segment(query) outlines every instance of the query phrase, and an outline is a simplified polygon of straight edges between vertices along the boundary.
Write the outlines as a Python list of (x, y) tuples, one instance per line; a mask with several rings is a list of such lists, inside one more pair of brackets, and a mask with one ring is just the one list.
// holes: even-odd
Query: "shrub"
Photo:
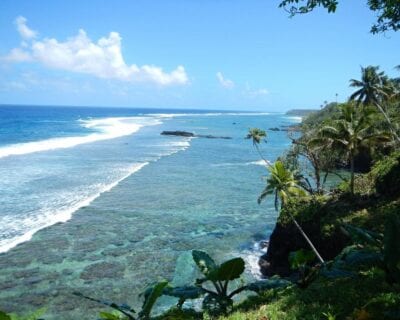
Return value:
[(376, 163), (371, 171), (371, 175), (374, 177), (376, 190), (379, 194), (387, 196), (395, 196), (400, 194), (400, 151), (396, 151), (389, 156), (382, 160)]

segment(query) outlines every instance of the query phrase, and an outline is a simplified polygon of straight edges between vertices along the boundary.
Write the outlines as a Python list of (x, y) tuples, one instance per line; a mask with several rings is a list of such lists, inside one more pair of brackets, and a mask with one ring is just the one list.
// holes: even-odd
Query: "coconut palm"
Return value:
[[(258, 203), (261, 203), (262, 200), (269, 195), (274, 195), (275, 201), (275, 208), (278, 212), (280, 202), (281, 207), (284, 207), (290, 198), (296, 196), (305, 196), (305, 191), (301, 189), (296, 180), (293, 173), (285, 168), (283, 163), (278, 160), (273, 164), (267, 167), (271, 175), (267, 179), (267, 183), (265, 188), (260, 195), (258, 199)], [(289, 210), (288, 212), (289, 216), (309, 245), (322, 264), (325, 264), (323, 259), (311, 241), (293, 216)]]
[(270, 162), (264, 158), (264, 157), (260, 149), (259, 145), (262, 141), (266, 142), (266, 139), (267, 135), (265, 131), (258, 128), (250, 128), (247, 135), (246, 135), (245, 139), (251, 139), (253, 143), (253, 145), (256, 149), (260, 156), (265, 162), (268, 165), (270, 165)]
[(390, 130), (397, 141), (400, 142), (400, 140), (390, 119), (383, 107), (383, 102), (388, 101), (395, 91), (394, 88), (393, 83), (383, 72), (379, 72), (379, 66), (369, 66), (365, 68), (361, 67), (361, 80), (351, 79), (349, 86), (359, 88), (350, 96), (350, 100), (356, 101), (358, 105), (362, 104), (363, 106), (374, 105), (382, 114), (389, 125)]
[(380, 142), (386, 142), (390, 141), (390, 134), (387, 132), (378, 131), (371, 125), (375, 119), (376, 113), (374, 109), (366, 107), (362, 109), (355, 108), (354, 104), (349, 103), (341, 106), (340, 108), (341, 114), (339, 119), (334, 121), (331, 125), (326, 125), (320, 129), (320, 137), (313, 140), (314, 145), (319, 145), (324, 148), (329, 147), (343, 149), (347, 155), (347, 159), (350, 164), (350, 171), (351, 175), (350, 182), (350, 190), (353, 195), (354, 193), (354, 182), (355, 172), (354, 159), (362, 147), (370, 147)]

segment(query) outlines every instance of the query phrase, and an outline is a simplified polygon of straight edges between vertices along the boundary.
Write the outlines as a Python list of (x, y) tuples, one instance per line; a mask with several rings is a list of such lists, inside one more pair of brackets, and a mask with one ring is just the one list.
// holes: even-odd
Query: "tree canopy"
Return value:
[[(370, 32), (374, 34), (392, 30), (396, 31), (400, 29), (400, 0), (367, 0), (367, 5), (369, 9), (375, 12), (377, 16), (377, 20), (372, 26)], [(279, 7), (283, 8), (290, 13), (291, 16), (307, 13), (312, 11), (318, 7), (323, 7), (330, 13), (335, 12), (339, 4), (339, 0), (284, 0), (280, 2)]]

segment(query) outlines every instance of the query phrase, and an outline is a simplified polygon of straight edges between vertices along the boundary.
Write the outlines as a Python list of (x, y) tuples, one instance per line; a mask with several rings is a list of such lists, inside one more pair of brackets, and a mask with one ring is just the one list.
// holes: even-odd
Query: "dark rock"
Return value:
[(43, 256), (40, 260), (43, 264), (55, 264), (62, 263), (64, 259), (65, 258), (61, 255), (53, 253), (48, 253), (44, 255)]
[(105, 278), (119, 278), (123, 277), (123, 273), (125, 269), (124, 265), (114, 262), (99, 262), (101, 263), (96, 263), (88, 266), (84, 269), (80, 276), (81, 279), (88, 280), (98, 279)]
[(287, 126), (281, 126), (280, 130), (283, 131), (300, 132), (301, 130), (300, 126), (298, 125), (291, 125)]
[(213, 139), (233, 139), (230, 137), (222, 136), (204, 135), (197, 135), (191, 132), (183, 131), (162, 131), (161, 134), (162, 135), (183, 136), (181, 137), (195, 137)]
[(194, 137), (195, 135), (193, 133), (184, 131), (163, 131), (162, 130), (161, 135), (170, 135), (177, 136), (190, 137)]
[(202, 138), (215, 139), (232, 139), (231, 137), (221, 136), (205, 135), (196, 135), (194, 136)]
[(13, 272), (13, 276), (18, 279), (21, 278), (27, 278), (31, 277), (36, 276), (39, 274), (39, 268), (32, 268), (34, 269), (29, 269), (21, 270)]
[(268, 248), (269, 244), (269, 241), (267, 240), (261, 240), (259, 244), (260, 248), (265, 249), (263, 248)]
[(26, 293), (20, 297), (19, 302), (22, 305), (31, 305), (37, 307), (42, 307), (46, 305), (48, 301), (48, 297), (42, 294), (38, 294)]
[(6, 281), (4, 282), (0, 282), (0, 291), (7, 290), (5, 289), (10, 289), (16, 286), (16, 283), (12, 281)]
[(74, 272), (74, 270), (70, 269), (63, 269), (62, 272), (63, 275), (72, 275)]
[(280, 129), (276, 127), (272, 128), (270, 128), (267, 130), (274, 131), (280, 131)]
[[(269, 277), (276, 275), (283, 277), (289, 276), (291, 272), (289, 261), (289, 253), (302, 249), (309, 250), (311, 249), (295, 225), (291, 223), (284, 225), (277, 223), (270, 237), (267, 253), (261, 256), (259, 260), (260, 271), (264, 276)], [(318, 251), (325, 260), (330, 260), (337, 256), (346, 245), (348, 240), (341, 232), (335, 232), (329, 237), (325, 237), (320, 234), (319, 222), (314, 221), (303, 224), (302, 223), (302, 228), (309, 237), (316, 247)]]
[(131, 250), (128, 248), (119, 247), (119, 248), (106, 249), (102, 251), (102, 255), (109, 256), (117, 257), (123, 255), (127, 255)]
[(22, 280), (22, 284), (27, 287), (28, 287), (34, 284), (41, 282), (43, 279), (42, 277), (38, 276), (33, 276), (31, 277), (25, 278)]

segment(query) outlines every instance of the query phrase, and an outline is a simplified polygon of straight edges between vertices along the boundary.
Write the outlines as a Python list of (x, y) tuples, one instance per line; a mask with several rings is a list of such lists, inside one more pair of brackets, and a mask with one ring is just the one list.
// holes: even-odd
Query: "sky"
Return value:
[(399, 64), (400, 32), (373, 35), (368, 32), (376, 17), (366, 6), (366, 0), (341, 1), (336, 14), (329, 14), (323, 9), (292, 18), (282, 9), (278, 8), (279, 0), (79, 0), (44, 0), (38, 1), (0, 0), (0, 104), (103, 106), (260, 111), (282, 112), (294, 108), (318, 108), (327, 101), (345, 101), (354, 89), (349, 87), (350, 78), (360, 79), (360, 66), (378, 65), (390, 76), (400, 76), (394, 67)]

